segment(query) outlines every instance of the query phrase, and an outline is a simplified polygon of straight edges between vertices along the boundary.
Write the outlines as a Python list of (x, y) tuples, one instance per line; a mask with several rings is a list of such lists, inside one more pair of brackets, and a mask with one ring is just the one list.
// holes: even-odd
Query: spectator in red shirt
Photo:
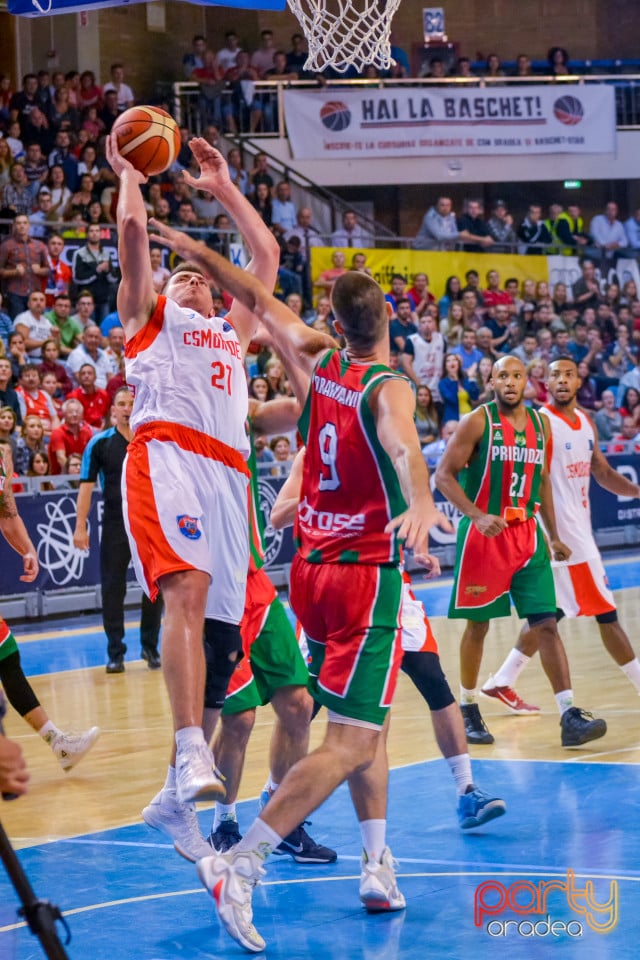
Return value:
[(49, 445), (49, 458), (52, 475), (60, 475), (65, 468), (69, 456), (74, 453), (81, 454), (93, 435), (93, 431), (89, 425), (83, 422), (83, 406), (77, 399), (68, 398), (63, 405), (63, 422), (51, 435)]
[(51, 372), (45, 372), (42, 376), (41, 380), (42, 390), (50, 396), (58, 417), (60, 420), (62, 413), (62, 408), (64, 399), (59, 386), (55, 373)]
[(429, 279), (426, 273), (419, 273), (415, 275), (413, 286), (405, 294), (414, 304), (413, 309), (418, 317), (422, 316), (429, 304), (436, 302), (435, 297), (429, 289)]
[(487, 288), (483, 293), (484, 306), (491, 312), (493, 307), (497, 305), (507, 305), (512, 313), (516, 312), (514, 301), (510, 294), (500, 288), (500, 277), (497, 270), (493, 269), (488, 271), (487, 276)]
[(89, 362), (81, 366), (77, 376), (79, 386), (69, 394), (69, 399), (73, 398), (78, 400), (81, 404), (84, 412), (84, 420), (92, 427), (96, 429), (102, 429), (105, 421), (105, 417), (110, 407), (111, 402), (107, 391), (96, 387), (96, 370)]
[(60, 390), (64, 398), (73, 390), (73, 383), (65, 367), (59, 361), (60, 352), (58, 344), (55, 339), (47, 339), (42, 346), (42, 361), (38, 367), (42, 379), (46, 373), (50, 373), (54, 374)]
[(34, 416), (41, 421), (44, 431), (45, 437), (49, 436), (52, 430), (59, 426), (59, 420), (53, 403), (50, 396), (41, 387), (41, 379), (39, 370), (35, 364), (27, 363), (21, 368), (19, 384), (16, 388), (23, 422), (29, 417)]
[(64, 248), (64, 240), (59, 234), (53, 233), (47, 241), (47, 258), (49, 269), (45, 288), (46, 306), (48, 310), (54, 307), (56, 297), (63, 293), (68, 293), (72, 277), (72, 271), (70, 266), (62, 260), (61, 256)]

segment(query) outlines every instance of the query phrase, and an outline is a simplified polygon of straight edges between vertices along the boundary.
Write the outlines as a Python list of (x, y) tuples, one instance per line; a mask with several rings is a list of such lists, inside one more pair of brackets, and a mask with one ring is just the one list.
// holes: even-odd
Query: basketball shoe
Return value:
[[(209, 845), (215, 852), (220, 853), (226, 852), (243, 838), (240, 834), (238, 824), (236, 820), (222, 820), (215, 831), (211, 831), (208, 840)], [(211, 850), (209, 850), (208, 856), (211, 856)]]
[(204, 741), (200, 743), (190, 743), (177, 750), (175, 767), (176, 771), (176, 795), (179, 803), (219, 799), (225, 796), (226, 791), (222, 780), (215, 774), (213, 754)]
[(91, 749), (100, 735), (100, 729), (95, 726), (80, 735), (62, 733), (58, 734), (51, 742), (51, 747), (63, 770), (68, 773)]
[(605, 720), (594, 718), (592, 714), (574, 706), (568, 709), (562, 714), (560, 722), (561, 728), (561, 742), (564, 747), (578, 746), (593, 740), (598, 739), (605, 735), (607, 731), (607, 726)]
[(398, 864), (393, 858), (389, 848), (385, 847), (379, 860), (371, 861), (363, 850), (361, 865), (362, 869), (359, 888), (359, 897), (368, 912), (382, 912), (404, 910), (407, 902), (398, 887), (394, 871)]
[(491, 674), (486, 683), (480, 690), (481, 695), (488, 698), (492, 698), (501, 702), (513, 713), (517, 715), (532, 715), (540, 712), (540, 707), (526, 703), (510, 686), (496, 686), (494, 678)]
[(182, 803), (178, 801), (174, 790), (163, 788), (142, 811), (142, 819), (148, 826), (161, 832), (171, 839), (177, 852), (187, 860), (195, 863), (198, 859), (211, 855), (211, 848), (201, 833), (194, 804)]
[(263, 865), (265, 858), (259, 850), (237, 851), (232, 850), (227, 853), (205, 857), (197, 862), (198, 877), (214, 899), (220, 920), (228, 934), (248, 951), (257, 953), (263, 951), (266, 945), (264, 940), (253, 924), (252, 905), (252, 895), (254, 887), (265, 872)]
[(506, 813), (506, 805), (503, 799), (490, 797), (486, 792), (473, 786), (468, 788), (468, 792), (459, 797), (457, 812), (460, 826), (462, 830), (476, 828), (492, 820), (502, 816)]
[(479, 706), (475, 703), (460, 705), (461, 712), (463, 717), (467, 742), (470, 744), (481, 745), (486, 745), (494, 743), (494, 738), (489, 731), (484, 722), (480, 713)]
[[(310, 825), (310, 821), (304, 821), (299, 825), (271, 852), (275, 855), (289, 855), (296, 863), (334, 863), (337, 859), (337, 852), (318, 843), (311, 838), (305, 829), (305, 825)], [(269, 801), (271, 794), (266, 789), (261, 792), (258, 803), (258, 815), (262, 811)]]

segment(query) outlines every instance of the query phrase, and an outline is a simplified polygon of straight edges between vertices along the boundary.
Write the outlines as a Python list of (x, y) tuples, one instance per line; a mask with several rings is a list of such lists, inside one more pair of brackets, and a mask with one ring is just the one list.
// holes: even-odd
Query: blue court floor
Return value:
[[(330, 960), (409, 960), (498, 957), (516, 960), (551, 956), (637, 960), (640, 935), (640, 837), (634, 826), (640, 789), (640, 769), (630, 764), (475, 761), (479, 783), (507, 800), (509, 814), (476, 832), (462, 833), (457, 826), (450, 776), (442, 760), (395, 769), (391, 775), (389, 841), (400, 864), (398, 874), (407, 902), (406, 914), (367, 916), (358, 902), (359, 831), (345, 790), (341, 789), (313, 816), (313, 836), (337, 848), (340, 859), (331, 866), (298, 866), (288, 859), (271, 858), (266, 878), (254, 894), (255, 923), (268, 943), (267, 956), (279, 960), (314, 957)], [(19, 857), (38, 895), (55, 900), (66, 915), (73, 938), (67, 952), (72, 960), (165, 960), (239, 957), (245, 953), (220, 930), (211, 899), (200, 886), (194, 868), (142, 824), (22, 850)], [(0, 957), (4, 960), (24, 960), (41, 955), (32, 935), (16, 921), (16, 898), (6, 878), (0, 875)], [(250, 801), (240, 806), (240, 826), (248, 824), (255, 806)], [(200, 813), (203, 832), (210, 826), (210, 811)]]

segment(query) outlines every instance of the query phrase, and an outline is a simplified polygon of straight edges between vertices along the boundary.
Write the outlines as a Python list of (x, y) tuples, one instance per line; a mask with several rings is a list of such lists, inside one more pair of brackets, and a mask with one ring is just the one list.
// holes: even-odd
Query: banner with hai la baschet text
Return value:
[(364, 155), (382, 157), (480, 154), (615, 153), (616, 134), (614, 89), (605, 85), (573, 86), (513, 85), (487, 88), (435, 88), (398, 87), (381, 90), (336, 88), (322, 91), (284, 91), (286, 123), (294, 158), (317, 159), (339, 156), (355, 159)]

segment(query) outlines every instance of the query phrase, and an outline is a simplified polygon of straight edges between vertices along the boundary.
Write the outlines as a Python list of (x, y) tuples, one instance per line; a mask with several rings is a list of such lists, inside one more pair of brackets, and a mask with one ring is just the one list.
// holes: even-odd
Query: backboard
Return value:
[[(34, 17), (79, 12), (86, 10), (110, 7), (125, 6), (144, 1), (142, 0), (8, 0), (8, 9), (10, 13), (23, 16), (30, 16)], [(223, 6), (244, 9), (261, 9), (277, 11), (285, 10), (286, 0), (185, 0), (191, 3), (203, 6)]]

